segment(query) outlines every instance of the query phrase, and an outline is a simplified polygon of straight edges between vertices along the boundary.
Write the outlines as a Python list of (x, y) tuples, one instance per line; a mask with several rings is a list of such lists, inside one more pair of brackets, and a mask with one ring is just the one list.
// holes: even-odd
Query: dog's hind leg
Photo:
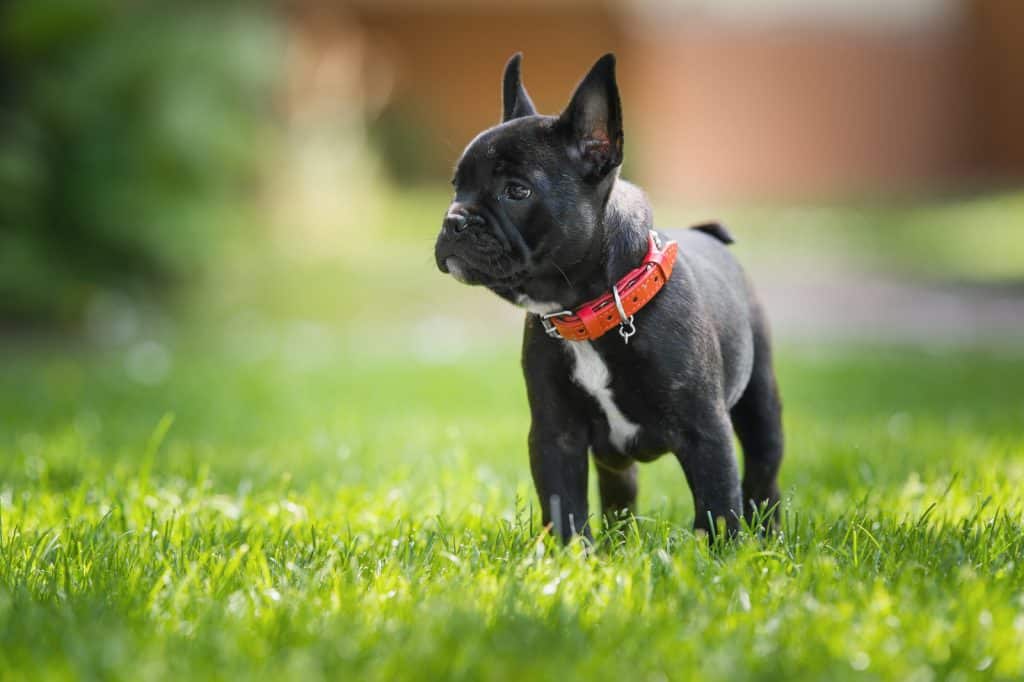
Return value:
[(773, 366), (769, 335), (763, 314), (758, 307), (754, 323), (754, 364), (752, 374), (745, 391), (730, 413), (733, 426), (742, 446), (744, 458), (744, 472), (742, 480), (744, 515), (748, 522), (752, 522), (757, 508), (774, 510), (769, 522), (777, 519), (780, 496), (777, 479), (783, 455), (782, 409)]
[(695, 513), (694, 530), (707, 532), (711, 536), (716, 535), (718, 524), (724, 522), (727, 536), (732, 536), (740, 529), (739, 519), (742, 512), (739, 476), (734, 454), (732, 434), (724, 405), (719, 402), (708, 406), (707, 414), (699, 415), (686, 430), (681, 449), (674, 453), (682, 466), (693, 497)]

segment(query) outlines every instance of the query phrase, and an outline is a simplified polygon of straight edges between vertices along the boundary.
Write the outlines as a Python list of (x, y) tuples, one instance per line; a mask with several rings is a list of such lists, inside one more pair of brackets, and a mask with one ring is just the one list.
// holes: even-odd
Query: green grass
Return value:
[[(596, 552), (556, 548), (540, 531), (525, 449), (528, 416), (518, 364), (518, 316), (483, 292), (459, 286), (435, 273), (429, 249), (445, 197), (427, 193), (380, 207), (371, 230), (341, 234), (344, 249), (312, 255), (242, 248), (204, 284), (201, 303), (175, 318), (109, 301), (97, 310), (90, 343), (42, 342), (0, 347), (0, 679), (615, 679), (620, 680), (1021, 679), (1024, 673), (1024, 353), (1014, 350), (783, 347), (778, 358), (787, 434), (782, 535), (712, 548), (689, 532), (693, 512), (683, 474), (669, 457), (641, 469), (641, 518), (614, 534), (599, 534)], [(923, 246), (928, 239), (907, 226), (924, 212), (887, 214), (901, 247), (882, 253), (888, 234), (840, 230), (855, 213), (802, 213), (832, 217), (832, 229), (821, 232), (807, 219), (789, 234), (792, 248), (866, 252), (960, 276)], [(781, 249), (770, 213), (732, 221), (746, 258)], [(953, 215), (936, 229), (950, 237), (961, 228)], [(984, 258), (971, 256), (963, 267), (982, 277)]]
[(597, 552), (561, 551), (541, 538), (525, 456), (526, 408), (513, 345), (470, 352), (460, 363), (435, 364), (351, 349), (297, 367), (286, 345), (254, 359), (226, 337), (221, 345), (172, 346), (173, 371), (159, 387), (134, 383), (120, 353), (21, 351), (8, 353), (0, 382), (0, 666), (4, 679), (116, 678), (479, 679), (625, 678), (630, 679), (942, 678), (960, 675), (1008, 679), (1024, 676), (1024, 506), (1018, 492), (1024, 484), (1024, 408), (1018, 388), (1024, 381), (1024, 356), (950, 352), (933, 355), (878, 349), (814, 354), (790, 349), (780, 362), (789, 438), (783, 536), (711, 550), (687, 530), (693, 514), (683, 475), (668, 459), (643, 468), (641, 518), (618, 536), (603, 536)]

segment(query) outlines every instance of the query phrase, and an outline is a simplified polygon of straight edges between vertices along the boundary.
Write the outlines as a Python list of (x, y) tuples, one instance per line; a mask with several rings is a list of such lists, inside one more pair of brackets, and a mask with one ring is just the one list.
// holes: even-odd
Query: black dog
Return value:
[[(642, 191), (617, 177), (623, 156), (622, 114), (611, 54), (602, 57), (578, 86), (566, 110), (558, 117), (538, 115), (521, 82), (519, 54), (509, 60), (504, 74), (503, 123), (477, 135), (456, 165), (454, 196), (435, 247), (437, 266), (463, 283), (482, 285), (527, 311), (522, 359), (532, 418), (529, 442), (531, 468), (545, 521), (566, 541), (574, 534), (590, 535), (587, 495), (588, 449), (594, 456), (604, 517), (634, 509), (637, 493), (635, 461), (651, 461), (667, 451), (675, 453), (691, 487), (696, 513), (695, 528), (714, 533), (722, 521), (731, 534), (759, 507), (774, 509), (779, 499), (777, 476), (783, 452), (781, 413), (766, 322), (743, 271), (725, 246), (733, 241), (724, 227), (710, 223), (678, 234), (676, 243), (653, 229), (652, 212)], [(734, 428), (743, 446), (745, 466), (741, 485), (731, 437)]]

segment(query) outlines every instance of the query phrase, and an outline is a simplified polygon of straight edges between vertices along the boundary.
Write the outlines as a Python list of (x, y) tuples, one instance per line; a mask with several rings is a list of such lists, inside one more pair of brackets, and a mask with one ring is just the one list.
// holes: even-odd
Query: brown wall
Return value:
[(901, 192), (943, 187), (972, 172), (971, 110), (960, 38), (952, 32), (891, 33), (798, 27), (749, 28), (690, 22), (683, 26), (664, 26), (639, 32), (647, 38), (632, 52), (626, 77), (634, 80), (639, 97), (629, 103), (642, 117), (638, 131), (649, 181), (662, 189), (693, 197), (711, 196), (809, 198)]
[(339, 12), (313, 0), (295, 0), (295, 29), (322, 42), (359, 40), (370, 98), (386, 82), (390, 106), (406, 111), (423, 127), (417, 138), (436, 151), (438, 176), (446, 173), (472, 135), (500, 119), (500, 73), (509, 54), (524, 51), (524, 82), (542, 112), (557, 113), (586, 69), (603, 51), (617, 52), (626, 123), (627, 164), (630, 175), (655, 190), (697, 200), (725, 198), (830, 199), (940, 191), (1024, 175), (1024, 3), (1017, 0), (965, 0), (964, 22), (912, 27), (849, 26), (787, 22), (755, 27), (693, 15), (639, 19), (624, 6), (565, 1), (556, 5), (449, 2), (433, 5), (362, 2)]
[(999, 175), (1020, 178), (1024, 177), (1024, 3), (1019, 0), (974, 0), (970, 5), (970, 30), (971, 80), (977, 104), (978, 149), (980, 158), (989, 163), (993, 171)]
[(575, 84), (594, 60), (604, 51), (623, 49), (623, 39), (610, 15), (603, 11), (586, 11), (565, 7), (508, 13), (480, 10), (446, 11), (411, 8), (396, 13), (363, 9), (359, 15), (370, 42), (395, 64), (397, 75), (394, 98), (416, 108), (440, 135), (448, 162), (454, 162), (467, 142), (482, 129), (501, 121), (501, 78), (505, 61), (516, 51), (524, 52), (524, 79), (532, 99), (544, 113), (556, 113), (566, 104)]

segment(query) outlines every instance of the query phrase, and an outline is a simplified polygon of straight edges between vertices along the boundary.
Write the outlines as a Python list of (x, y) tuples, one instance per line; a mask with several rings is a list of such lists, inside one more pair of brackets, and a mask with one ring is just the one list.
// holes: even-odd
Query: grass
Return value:
[(276, 354), (257, 362), (227, 347), (214, 351), (172, 350), (174, 370), (159, 387), (136, 384), (119, 355), (62, 356), (21, 350), (0, 379), (4, 425), (0, 447), (0, 667), (6, 679), (211, 677), (549, 679), (571, 676), (722, 679), (839, 678), (931, 679), (959, 674), (1009, 679), (1024, 675), (1024, 539), (1020, 490), (1024, 480), (1023, 406), (1015, 389), (1024, 379), (1024, 357), (866, 350), (815, 356), (789, 351), (781, 363), (790, 445), (783, 477), (786, 494), (784, 535), (712, 550), (687, 530), (693, 514), (682, 473), (667, 459), (642, 469), (642, 518), (588, 556), (575, 547), (563, 552), (541, 538), (524, 453), (526, 410), (513, 347), (471, 354), (455, 365), (347, 354), (301, 370)]
[(518, 363), (516, 315), (433, 274), (420, 237), (403, 218), (378, 244), (405, 271), (369, 303), (358, 294), (383, 266), (366, 248), (318, 261), (246, 268), (242, 259), (209, 288), (207, 306), (183, 324), (129, 309), (107, 315), (144, 331), (121, 343), (101, 334), (90, 343), (6, 346), (0, 359), (0, 680), (94, 679), (771, 679), (1019, 679), (1024, 676), (1024, 403), (1024, 354), (1017, 350), (782, 347), (779, 362), (788, 436), (782, 534), (712, 548), (688, 531), (693, 514), (683, 474), (669, 458), (641, 468), (641, 518), (599, 538), (596, 552), (557, 548), (540, 532), (525, 452), (527, 413)]

